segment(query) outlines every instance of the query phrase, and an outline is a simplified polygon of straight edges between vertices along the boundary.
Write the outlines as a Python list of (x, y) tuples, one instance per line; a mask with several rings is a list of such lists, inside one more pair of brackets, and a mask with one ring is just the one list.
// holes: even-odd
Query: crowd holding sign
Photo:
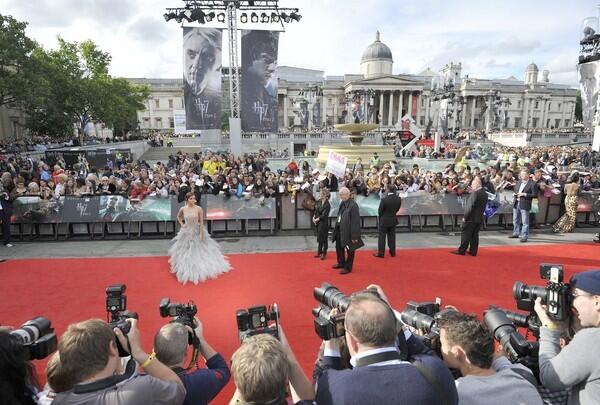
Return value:
[(344, 177), (346, 170), (347, 163), (348, 159), (344, 156), (333, 151), (330, 151), (328, 157), (325, 170), (326, 171), (335, 175), (338, 177)]

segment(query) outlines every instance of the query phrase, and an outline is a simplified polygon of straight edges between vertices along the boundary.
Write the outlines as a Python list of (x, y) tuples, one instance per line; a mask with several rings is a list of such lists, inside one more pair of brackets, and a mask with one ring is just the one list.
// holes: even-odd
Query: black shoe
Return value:
[(321, 254), (320, 259), (321, 260), (325, 260), (327, 255), (325, 254)]
[(470, 251), (468, 253), (472, 256), (477, 256), (477, 253), (474, 253)]
[(319, 254), (317, 254), (313, 257), (316, 258), (320, 258), (321, 256), (320, 252)]
[(384, 258), (384, 255), (381, 255), (377, 253), (374, 253), (373, 256), (379, 258)]
[(524, 243), (528, 242), (527, 238), (523, 238), (519, 241), (522, 243)]
[(340, 264), (336, 264), (331, 267), (334, 269), (343, 269), (344, 267), (344, 266)]
[(459, 255), (463, 255), (464, 257), (465, 253), (465, 252), (458, 250), (454, 251), (449, 252), (452, 254)]
[(512, 235), (507, 238), (513, 239), (516, 239), (520, 237), (517, 235)]
[(339, 274), (343, 275), (351, 273), (351, 270), (344, 268)]
[(394, 253), (390, 252), (389, 253), (391, 257), (395, 257), (396, 255), (394, 251)]

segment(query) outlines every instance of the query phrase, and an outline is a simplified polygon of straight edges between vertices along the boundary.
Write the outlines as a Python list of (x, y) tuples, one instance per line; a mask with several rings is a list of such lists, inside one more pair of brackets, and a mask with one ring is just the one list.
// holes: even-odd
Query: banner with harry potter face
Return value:
[(222, 31), (214, 28), (183, 27), (184, 104), (187, 130), (221, 129), (221, 82)]
[(267, 132), (276, 133), (278, 129), (278, 85), (276, 72), (278, 53), (278, 32), (255, 30), (243, 30), (241, 44), (242, 55), (241, 74), (241, 123), (243, 131), (254, 132)]

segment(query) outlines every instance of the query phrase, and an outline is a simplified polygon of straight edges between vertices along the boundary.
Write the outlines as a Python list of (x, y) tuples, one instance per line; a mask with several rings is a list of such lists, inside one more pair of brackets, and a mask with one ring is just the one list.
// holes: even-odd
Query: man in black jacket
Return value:
[(389, 253), (391, 257), (395, 257), (396, 247), (396, 225), (398, 224), (397, 213), (401, 206), (401, 198), (396, 193), (396, 188), (392, 185), (389, 184), (386, 186), (387, 190), (387, 194), (380, 202), (378, 215), (379, 213), (378, 252), (373, 255), (376, 257), (383, 258), (384, 256), (386, 236), (388, 241)]
[(346, 274), (351, 273), (354, 259), (355, 250), (363, 246), (364, 244), (361, 239), (361, 229), (359, 209), (358, 205), (350, 197), (350, 190), (344, 186), (339, 192), (340, 199), (342, 200), (338, 211), (336, 223), (333, 232), (332, 241), (336, 243), (337, 264), (332, 267), (335, 269), (342, 269), (339, 274)]
[(479, 240), (479, 231), (483, 221), (484, 213), (488, 199), (486, 191), (481, 186), (481, 178), (476, 175), (471, 184), (472, 191), (467, 201), (463, 218), (463, 223), (461, 235), (461, 246), (456, 250), (451, 253), (464, 256), (467, 249), (470, 245), (469, 253), (473, 256), (477, 255)]

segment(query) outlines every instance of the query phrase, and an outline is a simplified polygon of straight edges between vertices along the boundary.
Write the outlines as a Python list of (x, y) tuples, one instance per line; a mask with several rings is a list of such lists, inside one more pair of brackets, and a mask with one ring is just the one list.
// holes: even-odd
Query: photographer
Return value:
[(531, 405), (542, 404), (542, 400), (535, 387), (536, 383), (533, 373), (523, 365), (511, 364), (505, 355), (494, 355), (495, 344), (493, 335), (475, 316), (452, 310), (443, 312), (439, 317), (440, 340), (443, 359), (449, 368), (458, 369), (462, 376), (456, 380), (456, 384), (460, 405), (488, 404), (491, 398), (499, 404), (512, 404), (519, 403)]
[[(332, 339), (324, 342), (323, 372), (317, 375), (317, 401), (318, 405), (335, 404), (413, 404), (458, 404), (458, 398), (452, 375), (439, 358), (427, 354), (433, 353), (408, 332), (402, 332), (398, 326), (395, 314), (389, 305), (383, 291), (378, 286), (369, 286), (377, 289), (378, 295), (366, 291), (353, 294), (345, 314), (345, 338), (351, 357), (352, 370), (341, 370), (341, 360), (337, 340)], [(404, 361), (398, 347), (397, 340), (399, 331), (406, 340), (409, 360), (416, 360), (411, 363)]]
[(237, 390), (229, 404), (278, 405), (287, 405), (287, 389), (289, 384), (294, 404), (299, 405), (306, 405), (313, 404), (314, 390), (310, 382), (304, 373), (286, 339), (283, 329), (279, 326), (279, 335), (280, 341), (268, 334), (260, 334), (246, 338), (232, 357), (232, 371)]
[(8, 331), (11, 329), (0, 327), (0, 404), (22, 405), (31, 404), (36, 404), (35, 396), (37, 391), (35, 373), (33, 365), (27, 361), (26, 350)]
[(535, 304), (535, 310), (541, 322), (539, 357), (540, 380), (544, 386), (550, 389), (571, 389), (571, 404), (597, 404), (600, 397), (600, 351), (597, 346), (600, 341), (600, 270), (593, 270), (573, 275), (570, 280), (573, 313), (575, 323), (579, 323), (581, 329), (576, 332), (571, 342), (561, 350), (560, 341), (562, 325), (554, 322), (548, 315), (546, 306), (541, 304), (541, 299), (537, 298)]
[[(58, 347), (61, 363), (61, 372), (73, 377), (74, 389), (57, 394), (54, 405), (73, 404), (182, 404), (186, 393), (182, 381), (175, 373), (156, 359), (154, 354), (148, 355), (141, 346), (141, 341), (136, 319), (126, 319), (131, 325), (126, 337), (119, 328), (111, 329), (107, 323), (98, 319), (92, 319), (70, 325), (61, 338)], [(144, 370), (148, 375), (118, 375), (121, 361), (117, 345), (117, 337), (121, 346), (129, 351), (132, 357)]]
[(203, 324), (195, 317), (195, 334), (199, 341), (199, 350), (206, 362), (206, 368), (187, 373), (185, 369), (187, 361), (186, 357), (188, 348), (189, 336), (192, 331), (190, 327), (176, 322), (170, 323), (162, 327), (155, 337), (154, 342), (155, 357), (173, 370), (182, 380), (187, 392), (184, 405), (193, 405), (207, 404), (217, 396), (230, 379), (230, 371), (224, 358), (211, 347), (203, 336)]

